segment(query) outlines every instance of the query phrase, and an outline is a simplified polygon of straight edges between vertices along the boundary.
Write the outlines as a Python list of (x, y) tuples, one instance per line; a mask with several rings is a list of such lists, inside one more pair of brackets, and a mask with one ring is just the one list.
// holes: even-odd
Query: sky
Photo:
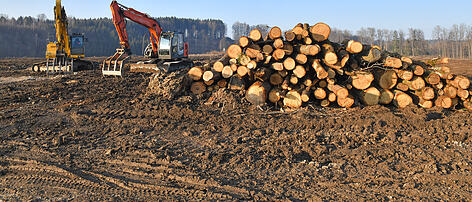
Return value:
[[(211, 19), (220, 19), (226, 24), (230, 33), (232, 24), (237, 21), (247, 23), (251, 25), (260, 24), (266, 24), (270, 26), (278, 26), (285, 30), (291, 28), (299, 22), (314, 24), (318, 22), (324, 22), (335, 28), (356, 31), (363, 27), (372, 27), (380, 29), (401, 29), (406, 31), (410, 28), (420, 28), (425, 32), (425, 36), (429, 39), (434, 26), (439, 25), (448, 28), (454, 24), (464, 23), (472, 26), (472, 1), (460, 0), (437, 1), (433, 0), (397, 0), (393, 1), (379, 0), (359, 0), (355, 1), (341, 0), (283, 0), (239, 0), (235, 1), (213, 0), (201, 1), (193, 0), (119, 0), (118, 2), (126, 6), (148, 14), (154, 17), (174, 16), (188, 18)], [(53, 8), (56, 0), (0, 0), (0, 14), (6, 14), (10, 17), (29, 16), (36, 16), (40, 14), (46, 14), (49, 19), (53, 19)], [(65, 8), (68, 15), (78, 18), (91, 18), (106, 17), (111, 18), (111, 12), (109, 8), (110, 0), (62, 0), (62, 4)]]

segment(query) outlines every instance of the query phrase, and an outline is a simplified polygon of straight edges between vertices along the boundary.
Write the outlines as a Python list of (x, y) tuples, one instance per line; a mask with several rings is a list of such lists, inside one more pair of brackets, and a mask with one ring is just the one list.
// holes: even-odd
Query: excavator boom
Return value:
[(150, 17), (144, 13), (134, 10), (136, 9), (129, 8), (120, 4), (115, 1), (112, 1), (111, 5), (110, 5), (113, 17), (113, 21), (117, 31), (119, 37), (121, 42), (120, 43), (122, 47), (129, 56), (131, 54), (129, 42), (127, 33), (126, 28), (126, 24), (125, 17), (149, 29), (150, 35), (150, 39), (152, 46), (153, 51), (153, 55), (157, 55), (159, 47), (159, 41), (162, 30), (158, 22)]

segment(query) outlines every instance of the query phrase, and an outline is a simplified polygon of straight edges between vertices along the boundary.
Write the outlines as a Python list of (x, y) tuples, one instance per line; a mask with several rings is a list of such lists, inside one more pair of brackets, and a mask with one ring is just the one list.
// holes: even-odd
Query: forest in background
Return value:
[[(368, 44), (375, 44), (388, 51), (411, 56), (429, 55), (456, 58), (472, 58), (472, 26), (461, 24), (448, 27), (435, 26), (431, 39), (426, 39), (425, 34), (421, 29), (411, 28), (406, 31), (400, 30), (377, 29), (372, 27), (362, 28), (356, 32), (333, 28), (329, 39), (335, 42), (341, 42), (348, 39), (353, 39)], [(44, 14), (33, 17), (10, 18), (4, 14), (0, 14), (0, 57), (44, 57), (47, 42), (55, 40), (54, 21), (48, 20)], [(227, 25), (222, 20), (210, 20), (190, 19), (171, 17), (156, 18), (165, 31), (175, 31), (184, 33), (185, 38), (190, 47), (190, 53), (197, 54), (223, 50), (234, 41), (227, 37)], [(119, 40), (114, 26), (111, 19), (107, 18), (89, 19), (83, 19), (69, 18), (69, 33), (85, 33), (88, 40), (86, 44), (86, 56), (111, 56), (119, 46)], [(132, 52), (137, 55), (142, 55), (142, 51), (149, 41), (149, 34), (147, 28), (129, 21), (127, 28)], [(250, 25), (246, 23), (236, 22), (231, 26), (232, 30), (231, 37), (238, 40), (240, 36), (247, 36), (252, 29), (259, 29), (265, 36), (271, 27), (265, 24), (255, 25)]]
[[(36, 17), (29, 17), (9, 18), (4, 15), (0, 15), (0, 57), (43, 57), (45, 53), (46, 45), (49, 41), (55, 41), (55, 34), (54, 21), (46, 19), (45, 15), (39, 15)], [(157, 18), (157, 19), (164, 31), (173, 31), (183, 33), (190, 47), (190, 53), (205, 53), (222, 49), (232, 42), (230, 39), (225, 37), (226, 33), (226, 25), (220, 20), (212, 20), (188, 19), (172, 17)], [(86, 56), (109, 56), (115, 53), (115, 49), (119, 47), (119, 39), (115, 28), (112, 19), (107, 18), (89, 19), (83, 19), (69, 18), (69, 34), (74, 33), (84, 33), (88, 41), (86, 44)], [(149, 42), (149, 31), (144, 27), (128, 20), (127, 29), (130, 45), (134, 54), (138, 55), (142, 55), (144, 48)]]

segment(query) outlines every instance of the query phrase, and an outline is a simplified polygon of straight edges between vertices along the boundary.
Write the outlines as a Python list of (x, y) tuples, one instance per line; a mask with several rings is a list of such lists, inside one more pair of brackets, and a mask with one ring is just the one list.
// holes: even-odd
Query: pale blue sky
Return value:
[[(402, 29), (406, 31), (410, 27), (423, 29), (428, 39), (434, 26), (438, 25), (449, 27), (453, 24), (465, 23), (472, 26), (472, 1), (460, 0), (439, 1), (413, 0), (397, 0), (393, 1), (371, 0), (358, 1), (338, 0), (333, 1), (327, 0), (298, 0), (294, 1), (288, 0), (272, 0), (268, 1), (260, 0), (239, 0), (235, 1), (213, 0), (202, 1), (192, 0), (168, 0), (164, 1), (156, 0), (118, 0), (124, 5), (149, 14), (154, 17), (169, 16), (206, 19), (221, 19), (228, 25), (229, 31), (232, 24), (237, 21), (253, 24), (267, 24), (271, 26), (279, 26), (287, 30), (299, 22), (309, 23), (324, 22), (333, 27), (350, 30), (355, 32), (362, 27), (372, 27), (386, 29)], [(53, 7), (56, 0), (0, 0), (0, 13), (13, 17), (24, 16), (35, 16), (42, 13), (46, 14), (50, 20), (53, 16)], [(63, 0), (62, 4), (66, 7), (67, 15), (82, 18), (112, 17), (109, 7), (110, 0)]]

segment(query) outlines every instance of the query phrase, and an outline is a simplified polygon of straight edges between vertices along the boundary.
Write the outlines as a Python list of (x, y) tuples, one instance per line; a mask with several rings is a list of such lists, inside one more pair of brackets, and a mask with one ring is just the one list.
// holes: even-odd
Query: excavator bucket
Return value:
[(123, 76), (124, 68), (124, 66), (126, 62), (129, 58), (128, 54), (123, 50), (125, 49), (117, 49), (116, 53), (113, 56), (109, 57), (105, 60), (104, 61), (102, 65), (102, 73), (105, 77), (105, 75), (119, 76)]

